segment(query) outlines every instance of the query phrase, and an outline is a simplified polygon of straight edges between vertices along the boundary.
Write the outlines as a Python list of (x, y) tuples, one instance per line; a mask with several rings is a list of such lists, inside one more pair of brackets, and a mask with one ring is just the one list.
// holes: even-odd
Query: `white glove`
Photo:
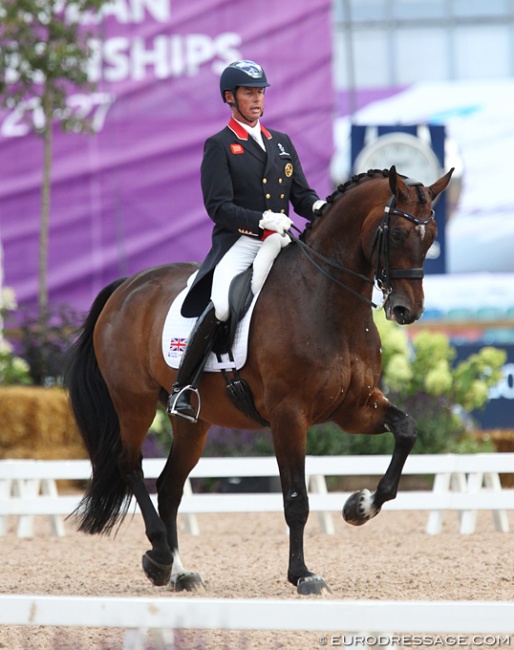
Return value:
[(316, 200), (312, 206), (312, 211), (314, 215), (320, 215), (323, 208), (327, 203), (326, 201), (320, 200)]
[(288, 231), (293, 223), (291, 219), (284, 214), (279, 213), (275, 213), (267, 209), (263, 214), (262, 218), (259, 223), (259, 227), (265, 230), (270, 230), (275, 231), (283, 235)]

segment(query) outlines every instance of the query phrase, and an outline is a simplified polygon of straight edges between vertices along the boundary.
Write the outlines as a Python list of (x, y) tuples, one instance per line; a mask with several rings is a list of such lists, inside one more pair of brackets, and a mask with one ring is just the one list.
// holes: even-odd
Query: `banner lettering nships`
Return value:
[[(94, 134), (65, 134), (55, 125), (54, 134), (48, 280), (51, 304), (65, 303), (85, 311), (101, 288), (116, 278), (162, 263), (203, 260), (209, 248), (212, 224), (203, 207), (200, 184), (200, 169), (204, 140), (224, 127), (231, 115), (219, 92), (219, 75), (230, 62), (241, 58), (257, 60), (264, 68), (271, 86), (267, 91), (263, 125), (289, 133), (296, 147), (309, 182), (322, 198), (331, 192), (329, 165), (333, 150), (332, 123), (334, 102), (331, 72), (330, 0), (261, 0), (260, 4), (244, 0), (116, 0), (105, 8), (100, 21), (89, 15), (84, 26), (95, 33), (95, 55), (90, 67), (90, 78), (97, 84), (93, 93), (71, 92), (68, 105), (76, 112), (93, 118)], [(0, 224), (4, 255), (5, 284), (13, 287), (20, 304), (37, 302), (41, 183), (43, 146), (40, 138), (32, 133), (27, 123), (40, 118), (37, 106), (30, 99), (17, 110), (0, 112)]]

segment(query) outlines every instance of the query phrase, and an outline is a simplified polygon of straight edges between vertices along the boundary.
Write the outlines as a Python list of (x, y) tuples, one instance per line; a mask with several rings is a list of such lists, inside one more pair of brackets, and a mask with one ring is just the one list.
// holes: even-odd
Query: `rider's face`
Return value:
[[(232, 112), (234, 117), (240, 121), (251, 126), (255, 125), (263, 113), (265, 89), (242, 86), (236, 90), (236, 101), (237, 105), (232, 106)], [(234, 93), (227, 93), (228, 100), (232, 103), (234, 99)]]

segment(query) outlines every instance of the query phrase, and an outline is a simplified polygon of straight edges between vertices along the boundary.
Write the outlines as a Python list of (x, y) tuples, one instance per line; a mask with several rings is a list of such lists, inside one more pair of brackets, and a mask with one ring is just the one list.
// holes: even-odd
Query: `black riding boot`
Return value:
[(197, 387), (209, 354), (214, 346), (221, 322), (215, 317), (214, 303), (210, 302), (198, 319), (191, 333), (179, 367), (177, 377), (172, 389), (167, 408), (167, 413), (179, 416), (196, 423), (198, 414), (190, 402), (191, 392), (198, 394)]

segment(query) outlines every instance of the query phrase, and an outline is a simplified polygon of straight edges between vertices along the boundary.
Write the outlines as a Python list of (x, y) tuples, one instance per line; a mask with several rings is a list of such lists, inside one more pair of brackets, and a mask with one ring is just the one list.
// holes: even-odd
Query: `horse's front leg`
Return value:
[(280, 473), (283, 497), (285, 518), (289, 529), (289, 551), (288, 580), (297, 587), (297, 592), (302, 595), (322, 595), (324, 591), (331, 593), (323, 578), (310, 571), (305, 564), (304, 555), (304, 530), (309, 514), (309, 503), (305, 477), (305, 449), (306, 427), (299, 427), (297, 422), (287, 418), (281, 418), (281, 423), (272, 424), (272, 432), (275, 450)]
[(397, 493), (402, 471), (406, 460), (416, 440), (417, 433), (416, 424), (413, 418), (386, 401), (383, 414), (382, 427), (392, 432), (394, 436), (394, 449), (390, 463), (384, 475), (379, 482), (376, 491), (372, 493), (366, 489), (353, 493), (344, 505), (343, 514), (344, 520), (353, 525), (362, 525), (379, 513), (382, 506), (385, 502), (394, 499)]

